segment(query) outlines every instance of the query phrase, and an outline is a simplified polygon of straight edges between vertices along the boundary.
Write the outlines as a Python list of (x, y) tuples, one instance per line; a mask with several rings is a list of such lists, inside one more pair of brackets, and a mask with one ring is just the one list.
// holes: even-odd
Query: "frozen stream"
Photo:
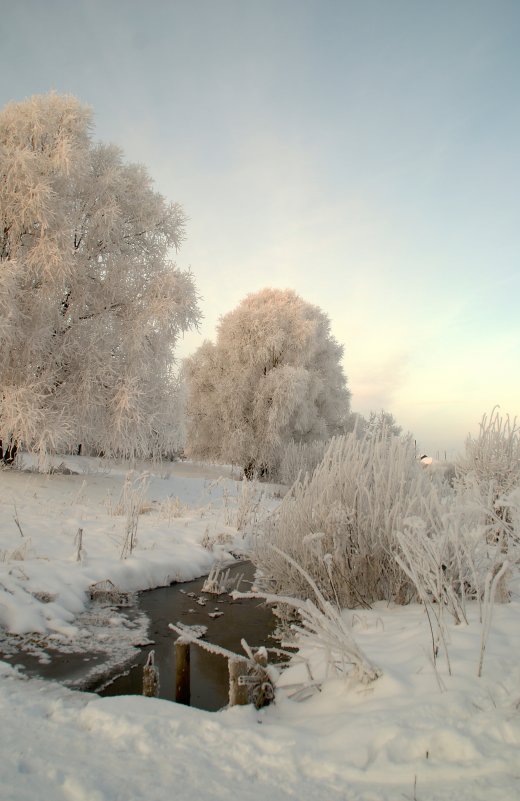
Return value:
[[(153, 644), (142, 649), (131, 666), (126, 666), (123, 674), (119, 673), (109, 682), (96, 690), (104, 695), (142, 694), (142, 668), (151, 649), (155, 651), (155, 664), (159, 671), (160, 682), (159, 697), (174, 701), (175, 691), (175, 633), (169, 629), (169, 623), (197, 624), (207, 626), (206, 640), (243, 655), (240, 640), (245, 639), (251, 646), (272, 645), (276, 644), (269, 639), (276, 622), (271, 611), (258, 600), (241, 600), (233, 601), (229, 595), (217, 596), (202, 592), (204, 577), (191, 582), (181, 583), (144, 592), (139, 595), (139, 605), (150, 621), (148, 635)], [(227, 660), (223, 657), (213, 655), (196, 646), (191, 646), (191, 705), (205, 710), (218, 710), (228, 703), (228, 675)], [(231, 576), (245, 575), (239, 590), (246, 591), (250, 589), (254, 571), (253, 565), (247, 561), (231, 567)], [(198, 601), (205, 602), (202, 606)]]
[[(243, 655), (240, 639), (245, 639), (252, 647), (276, 645), (270, 636), (276, 624), (273, 614), (259, 599), (232, 600), (229, 594), (217, 596), (201, 592), (206, 576), (190, 582), (185, 582), (138, 593), (130, 607), (119, 610), (114, 607), (92, 604), (81, 617), (81, 627), (85, 627), (80, 647), (78, 642), (56, 649), (44, 638), (27, 636), (23, 638), (0, 637), (0, 658), (21, 667), (26, 675), (58, 681), (72, 688), (96, 692), (103, 695), (142, 694), (143, 666), (151, 650), (155, 651), (155, 662), (160, 678), (159, 697), (175, 701), (175, 633), (169, 629), (169, 623), (207, 626), (206, 640)], [(191, 646), (191, 705), (207, 710), (218, 710), (228, 703), (228, 674), (227, 661), (224, 657), (213, 655), (196, 646)], [(230, 578), (244, 577), (239, 589), (245, 592), (251, 589), (255, 567), (249, 562), (241, 562), (230, 567)], [(115, 620), (129, 625), (110, 626), (110, 620)], [(131, 645), (137, 641), (143, 642), (142, 646)]]

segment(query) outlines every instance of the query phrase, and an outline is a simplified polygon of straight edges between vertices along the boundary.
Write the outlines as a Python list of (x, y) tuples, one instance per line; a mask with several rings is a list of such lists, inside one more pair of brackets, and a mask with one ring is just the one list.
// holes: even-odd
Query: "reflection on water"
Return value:
[[(201, 624), (207, 626), (206, 640), (243, 655), (240, 642), (243, 638), (253, 647), (275, 644), (269, 638), (276, 623), (271, 611), (259, 600), (232, 600), (229, 595), (216, 596), (202, 593), (204, 577), (193, 582), (178, 584), (145, 592), (140, 595), (140, 607), (150, 619), (149, 636), (155, 644), (144, 649), (125, 675), (120, 675), (101, 691), (101, 695), (142, 694), (142, 669), (151, 648), (155, 651), (155, 664), (159, 671), (160, 680), (159, 697), (170, 700), (175, 700), (175, 633), (168, 628), (169, 623)], [(201, 709), (218, 710), (228, 703), (228, 676), (227, 659), (210, 654), (198, 646), (191, 646), (191, 704)], [(230, 576), (244, 574), (244, 581), (240, 587), (241, 591), (249, 591), (255, 570), (250, 563), (243, 563), (232, 568)], [(206, 600), (205, 607), (196, 602), (199, 597)], [(221, 611), (221, 616), (213, 618), (208, 615)]]

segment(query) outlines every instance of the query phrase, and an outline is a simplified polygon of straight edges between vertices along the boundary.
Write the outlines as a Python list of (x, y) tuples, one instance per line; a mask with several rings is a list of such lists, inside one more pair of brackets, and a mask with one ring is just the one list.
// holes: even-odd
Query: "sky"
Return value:
[(516, 0), (149, 0), (0, 0), (0, 106), (51, 90), (73, 94), (94, 110), (95, 138), (119, 144), (129, 161), (145, 163), (162, 195), (182, 204), (189, 218), (186, 241), (176, 257), (178, 267), (193, 270), (204, 318), (199, 331), (187, 334), (177, 350), (179, 359), (193, 352), (205, 339), (214, 339), (217, 321), (249, 294), (268, 286), (291, 289), (329, 314), (333, 336), (344, 345), (344, 366), (355, 412), (386, 409), (415, 437), (420, 451), (448, 459), (462, 450), (467, 434), (476, 435), (482, 415), (498, 404), (504, 414), (520, 414), (520, 9)]

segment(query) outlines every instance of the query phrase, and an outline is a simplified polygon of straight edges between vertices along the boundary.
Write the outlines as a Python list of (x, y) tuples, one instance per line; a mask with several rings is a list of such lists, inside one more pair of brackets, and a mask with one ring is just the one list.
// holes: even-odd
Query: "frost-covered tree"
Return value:
[(276, 475), (285, 448), (290, 442), (304, 443), (327, 439), (338, 431), (349, 411), (349, 394), (340, 361), (343, 350), (331, 334), (329, 319), (321, 309), (304, 301), (293, 291), (268, 288), (246, 297), (235, 310), (220, 318), (215, 345), (207, 340), (186, 363), (188, 390), (187, 417), (187, 452), (193, 457), (243, 465), (247, 478), (255, 474)]
[(400, 436), (402, 433), (402, 427), (397, 424), (393, 414), (382, 409), (380, 412), (370, 411), (368, 419), (364, 417), (361, 413), (353, 412), (350, 414), (345, 424), (345, 433), (351, 433), (355, 432), (357, 437), (361, 439), (365, 436), (379, 438), (382, 436)]
[(105, 452), (131, 456), (169, 448), (175, 436), (172, 426), (173, 349), (179, 334), (198, 323), (197, 297), (191, 273), (180, 271), (170, 260), (171, 251), (178, 248), (184, 237), (185, 214), (177, 203), (169, 204), (155, 190), (144, 166), (126, 163), (117, 146), (93, 142), (90, 111), (73, 97), (50, 94), (7, 105), (0, 113), (0, 437), (4, 444), (15, 441), (42, 453), (83, 443)]
[(369, 437), (380, 437), (381, 435), (392, 436), (400, 436), (402, 432), (402, 427), (398, 425), (393, 415), (389, 412), (382, 409), (380, 412), (371, 411), (368, 419), (366, 422), (366, 430)]

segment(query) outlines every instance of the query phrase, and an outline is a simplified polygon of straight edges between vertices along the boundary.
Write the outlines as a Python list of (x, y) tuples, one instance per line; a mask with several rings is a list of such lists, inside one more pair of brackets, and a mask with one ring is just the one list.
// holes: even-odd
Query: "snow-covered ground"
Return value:
[[(125, 801), (174, 797), (187, 801), (238, 798), (245, 800), (398, 801), (513, 801), (520, 797), (520, 597), (516, 591), (510, 604), (496, 606), (481, 679), (477, 677), (481, 630), (476, 618), (467, 626), (449, 627), (450, 677), (443, 653), (433, 665), (430, 633), (421, 606), (391, 608), (379, 603), (373, 610), (348, 613), (356, 641), (384, 675), (364, 688), (333, 677), (325, 682), (322, 691), (302, 702), (289, 699), (289, 690), (279, 692), (276, 704), (258, 712), (249, 706), (210, 713), (164, 701), (139, 697), (102, 698), (27, 677), (11, 665), (0, 661), (0, 797), (6, 801)], [(77, 475), (0, 471), (0, 617), (3, 651), (26, 650), (45, 660), (47, 648), (101, 650), (123, 640), (120, 656), (143, 636), (142, 621), (131, 623), (118, 614), (93, 619), (89, 593), (93, 585), (110, 580), (121, 593), (194, 578), (208, 571), (214, 560), (247, 548), (248, 533), (259, 510), (246, 485), (233, 480), (230, 470), (186, 463), (138, 467), (123, 491), (127, 469), (76, 457), (64, 461)], [(127, 559), (121, 559), (136, 502), (140, 508), (136, 547)], [(286, 673), (281, 683), (289, 686), (301, 678), (301, 664)], [(316, 673), (323, 669), (318, 656), (309, 654)], [(138, 478), (147, 469), (150, 475), (144, 492)], [(262, 501), (264, 508), (277, 502), (271, 495)]]
[[(14, 635), (3, 641), (0, 650), (9, 654), (19, 649), (46, 661), (48, 648), (66, 651), (109, 649), (111, 661), (121, 661), (131, 653), (133, 643), (145, 639), (145, 621), (139, 616), (131, 622), (101, 604), (89, 604), (90, 592), (106, 588), (127, 593), (191, 579), (206, 573), (216, 559), (230, 559), (229, 547), (238, 551), (246, 546), (247, 528), (237, 534), (237, 517), (244, 505), (245, 486), (229, 478), (230, 472), (184, 463), (167, 463), (157, 471), (144, 464), (130, 472), (127, 467), (109, 467), (92, 459), (69, 456), (58, 468), (75, 474), (24, 472), (3, 469), (0, 473), (0, 626)], [(139, 512), (137, 523), (137, 543), (132, 553), (121, 559), (135, 518), (136, 508)], [(27, 467), (32, 467), (30, 457), (23, 457)]]

